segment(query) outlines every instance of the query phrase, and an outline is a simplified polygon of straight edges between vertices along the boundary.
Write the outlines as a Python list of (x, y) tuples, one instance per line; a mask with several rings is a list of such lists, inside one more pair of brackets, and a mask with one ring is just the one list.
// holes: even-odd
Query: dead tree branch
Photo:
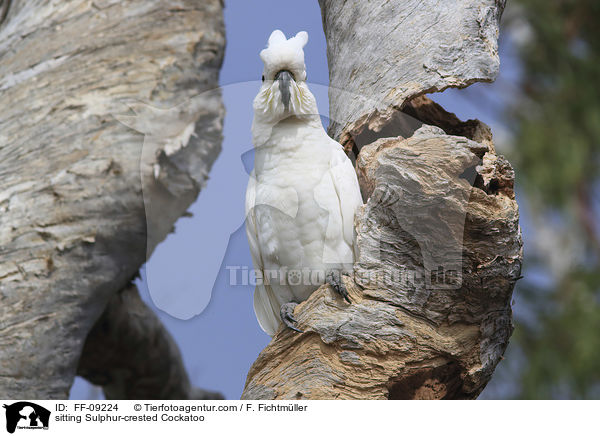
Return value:
[[(47, 2), (32, 0), (1, 3), (8, 10), (0, 29), (0, 265), (0, 396), (7, 398), (66, 398), (87, 336), (113, 297), (122, 289), (129, 293), (129, 283), (158, 242), (164, 238), (198, 194), (220, 149), (224, 109), (218, 92), (206, 92), (217, 87), (225, 40), (221, 1), (110, 0)], [(155, 117), (146, 123), (152, 131), (137, 131), (122, 123), (141, 102), (160, 109), (176, 108), (184, 125), (173, 124), (173, 117)], [(158, 385), (111, 389), (115, 396), (126, 395), (155, 397), (180, 395), (183, 383), (177, 389)], [(165, 361), (180, 365), (177, 349), (165, 343), (164, 351), (170, 353), (145, 372), (163, 371)], [(160, 328), (152, 317), (138, 315), (137, 322), (151, 324), (138, 327), (157, 334)], [(97, 352), (99, 337), (92, 333), (84, 350)], [(108, 354), (127, 348), (121, 341), (116, 341)], [(151, 347), (149, 340), (132, 335), (136, 344)], [(103, 317), (121, 324), (111, 319), (112, 305)], [(105, 370), (114, 376), (117, 366)], [(93, 378), (101, 371), (95, 368)]]

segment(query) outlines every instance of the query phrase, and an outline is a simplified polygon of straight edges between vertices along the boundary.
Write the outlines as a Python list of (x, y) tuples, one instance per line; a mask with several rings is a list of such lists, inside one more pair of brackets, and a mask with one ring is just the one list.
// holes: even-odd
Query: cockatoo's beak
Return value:
[(290, 99), (291, 94), (290, 93), (290, 84), (294, 79), (293, 75), (290, 71), (286, 70), (280, 70), (275, 76), (275, 80), (279, 81), (279, 89), (281, 94), (282, 100), (284, 106), (286, 111), (290, 110), (289, 109)]

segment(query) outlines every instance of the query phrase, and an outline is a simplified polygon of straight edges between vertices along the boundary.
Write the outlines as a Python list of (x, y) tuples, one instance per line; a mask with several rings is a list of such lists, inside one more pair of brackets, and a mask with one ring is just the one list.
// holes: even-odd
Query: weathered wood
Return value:
[[(134, 0), (125, 2), (110, 0), (49, 2), (37, 0), (12, 1), (0, 30), (0, 396), (7, 398), (65, 398), (75, 375), (84, 340), (113, 294), (127, 286), (156, 244), (164, 238), (197, 195), (220, 149), (223, 109), (219, 92), (205, 92), (216, 87), (224, 48), (222, 4), (219, 0), (195, 1)], [(165, 109), (177, 107), (179, 125), (169, 116), (151, 118), (153, 131), (145, 136), (116, 119), (133, 114), (129, 108), (139, 102)]]
[(166, 330), (154, 312), (144, 304), (140, 297), (136, 286), (131, 284), (111, 298), (104, 312), (88, 335), (78, 367), (78, 374), (97, 385), (102, 386), (106, 399), (146, 399), (150, 398), (171, 399), (223, 399), (220, 394), (192, 387), (185, 369), (176, 343)]
[(10, 0), (0, 0), (0, 24), (3, 22), (7, 14), (10, 2)]
[(422, 94), (444, 90), (448, 87), (465, 87), (477, 81), (493, 81), (499, 70), (497, 42), (499, 21), (505, 4), (505, 0), (468, 0), (460, 2), (441, 2), (433, 0), (378, 0), (366, 2), (356, 1), (318, 0), (322, 10), (330, 74), (330, 117), (333, 121), (329, 132), (343, 144), (366, 129), (379, 132), (408, 100)]
[(368, 200), (356, 217), (358, 254), (353, 277), (345, 279), (353, 302), (349, 306), (325, 285), (297, 307), (294, 314), (304, 335), (281, 329), (250, 369), (243, 399), (391, 399), (476, 398), (489, 380), (506, 347), (512, 331), (511, 296), (515, 281), (519, 278), (522, 259), (522, 245), (513, 188), (514, 172), (504, 158), (495, 154), (490, 129), (478, 120), (461, 121), (421, 94), (451, 86), (465, 86), (477, 80), (493, 80), (499, 66), (496, 49), (497, 27), (503, 4), (483, 0), (458, 3), (396, 1), (352, 2), (321, 0), (331, 77), (330, 110), (334, 122), (330, 131), (358, 154), (356, 164), (363, 197)]

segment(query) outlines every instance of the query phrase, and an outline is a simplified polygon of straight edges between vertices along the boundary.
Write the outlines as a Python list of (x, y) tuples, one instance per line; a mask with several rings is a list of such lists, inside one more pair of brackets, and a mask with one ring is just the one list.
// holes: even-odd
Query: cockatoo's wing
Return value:
[(315, 190), (315, 199), (319, 206), (329, 212), (329, 216), (323, 258), (324, 264), (342, 264), (345, 269), (350, 268), (356, 258), (355, 243), (354, 217), (357, 209), (362, 205), (362, 200), (356, 174), (350, 160), (345, 154), (340, 144), (328, 138), (326, 148), (330, 154), (328, 171), (324, 173), (321, 181)]
[[(264, 331), (271, 336), (275, 334), (278, 328), (280, 321), (280, 306), (270, 285), (261, 283), (258, 283), (255, 290), (254, 297), (254, 308), (259, 324)], [(259, 243), (255, 215), (256, 180), (253, 171), (249, 180), (246, 195), (245, 209), (246, 215), (246, 232), (254, 268), (257, 272), (260, 271), (264, 276), (264, 263)]]
[(340, 204), (340, 210), (342, 217), (342, 224), (344, 240), (350, 246), (354, 248), (355, 236), (354, 218), (357, 210), (363, 203), (356, 173), (350, 160), (337, 142), (333, 141), (335, 144), (330, 167), (330, 173)]

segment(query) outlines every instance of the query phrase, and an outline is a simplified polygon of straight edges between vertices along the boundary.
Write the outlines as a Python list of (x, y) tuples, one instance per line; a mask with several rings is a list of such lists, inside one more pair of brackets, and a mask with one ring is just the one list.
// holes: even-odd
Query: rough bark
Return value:
[(478, 120), (461, 121), (422, 94), (452, 86), (465, 86), (476, 81), (493, 81), (498, 69), (496, 41), (503, 3), (485, 0), (451, 3), (404, 1), (348, 2), (337, 0), (321, 0), (330, 71), (330, 115), (334, 121), (329, 132), (356, 154), (356, 169), (366, 203), (356, 216), (358, 256), (353, 275), (345, 280), (353, 302), (347, 305), (325, 285), (296, 308), (295, 315), (303, 334), (281, 329), (250, 369), (243, 395), (244, 399), (475, 399), (488, 382), (507, 345), (512, 331), (511, 295), (522, 263), (522, 245), (513, 187), (514, 173), (508, 162), (494, 150), (490, 129)]
[(111, 298), (105, 310), (88, 336), (79, 363), (78, 374), (97, 385), (102, 386), (106, 399), (145, 399), (157, 397), (163, 399), (222, 399), (221, 395), (191, 386), (177, 346), (171, 336), (167, 333), (157, 316), (141, 300), (136, 286), (131, 284)]
[[(220, 149), (223, 109), (219, 93), (210, 90), (216, 88), (224, 47), (222, 4), (219, 0), (191, 1), (135, 0), (124, 2), (110, 0), (50, 2), (40, 0), (4, 1), (1, 6), (10, 4), (0, 27), (0, 267), (0, 396), (7, 398), (65, 398), (74, 378), (85, 339), (112, 297), (127, 286), (156, 244), (163, 239), (198, 194)], [(173, 362), (179, 386), (167, 388), (167, 392), (191, 392), (175, 346), (165, 345), (170, 354), (149, 372), (164, 370), (164, 362)], [(149, 328), (156, 339), (169, 337), (150, 316), (137, 316), (138, 324), (129, 325), (132, 340), (147, 347), (153, 344), (135, 335)], [(112, 304), (102, 319), (112, 325), (125, 325)], [(157, 385), (133, 394), (159, 398), (164, 387)], [(115, 340), (109, 353), (125, 352), (131, 344)], [(178, 116), (144, 116), (149, 106), (157, 113)], [(98, 344), (87, 343), (87, 350), (98, 350)]]
[(499, 70), (497, 43), (499, 21), (505, 4), (505, 0), (466, 0), (459, 2), (440, 2), (436, 0), (418, 0), (396, 1), (379, 0), (368, 2), (354, 1), (320, 0), (326, 37), (330, 77), (330, 118), (334, 121), (330, 127), (331, 134), (343, 144), (366, 129), (378, 132), (388, 124), (407, 101), (416, 96), (453, 87), (465, 87), (477, 81), (493, 81)]

